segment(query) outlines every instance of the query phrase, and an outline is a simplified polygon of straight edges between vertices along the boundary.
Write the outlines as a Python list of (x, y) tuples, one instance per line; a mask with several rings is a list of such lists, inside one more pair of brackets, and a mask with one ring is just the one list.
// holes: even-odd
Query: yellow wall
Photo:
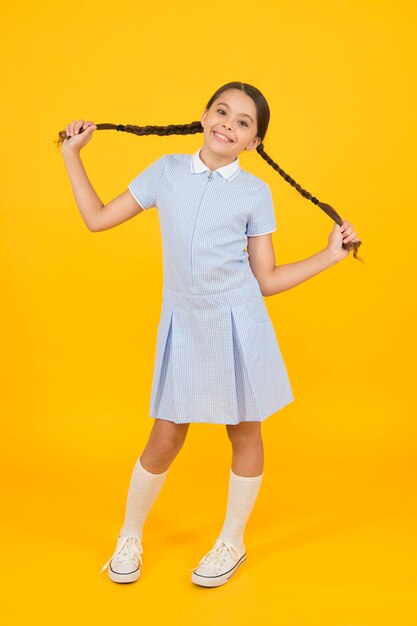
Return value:
[[(4, 4), (1, 11), (2, 100), (2, 176), (0, 246), (2, 258), (2, 453), (3, 497), (2, 608), (9, 623), (44, 624), (138, 623), (213, 624), (256, 624), (357, 626), (415, 624), (412, 589), (416, 582), (415, 500), (416, 386), (415, 302), (416, 162), (416, 4), (400, 1), (247, 2), (64, 2)], [(362, 242), (360, 264), (352, 256), (294, 289), (266, 299), (295, 394), (296, 401), (264, 422), (265, 478), (246, 532), (247, 561), (234, 579), (209, 597), (190, 583), (188, 571), (211, 546), (224, 519), (231, 451), (224, 427), (193, 425), (145, 526), (143, 575), (139, 583), (123, 588), (95, 574), (111, 554), (123, 518), (129, 475), (153, 424), (148, 409), (162, 282), (161, 240), (156, 209), (110, 230), (93, 234), (86, 229), (75, 203), (62, 156), (53, 141), (72, 119), (142, 125), (187, 123), (199, 119), (209, 97), (219, 86), (234, 79), (257, 85), (267, 98), (272, 112), (264, 149), (295, 180), (353, 224)], [(141, 138), (113, 131), (97, 131), (81, 155), (90, 180), (104, 204), (126, 189), (132, 178), (163, 153), (196, 151), (203, 135)], [(254, 152), (240, 155), (242, 167), (267, 181), (274, 194), (277, 225), (273, 238), (278, 265), (305, 258), (325, 247), (333, 223), (319, 208), (304, 199)]]

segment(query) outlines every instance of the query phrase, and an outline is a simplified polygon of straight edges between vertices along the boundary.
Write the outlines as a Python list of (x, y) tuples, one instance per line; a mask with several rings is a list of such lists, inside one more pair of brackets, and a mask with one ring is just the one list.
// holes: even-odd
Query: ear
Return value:
[(256, 149), (261, 142), (262, 141), (259, 137), (255, 137), (248, 145), (246, 148), (247, 151), (250, 151)]
[(201, 118), (200, 122), (203, 126), (204, 125), (203, 122), (205, 122), (208, 112), (208, 111), (206, 108)]

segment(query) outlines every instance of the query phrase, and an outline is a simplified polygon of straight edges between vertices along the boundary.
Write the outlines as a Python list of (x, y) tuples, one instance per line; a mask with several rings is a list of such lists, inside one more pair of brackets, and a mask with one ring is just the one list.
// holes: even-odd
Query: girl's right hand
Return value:
[(98, 128), (93, 122), (81, 120), (75, 121), (74, 120), (66, 126), (66, 139), (64, 139), (62, 146), (63, 149), (67, 149), (73, 151), (80, 151), (91, 139), (93, 132)]

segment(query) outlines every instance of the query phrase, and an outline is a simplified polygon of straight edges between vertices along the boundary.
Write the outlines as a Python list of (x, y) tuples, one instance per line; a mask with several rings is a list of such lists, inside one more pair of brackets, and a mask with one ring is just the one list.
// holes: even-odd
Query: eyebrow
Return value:
[[(227, 103), (223, 102), (218, 102), (216, 106), (221, 105), (223, 105), (230, 109), (230, 107)], [(239, 115), (247, 117), (253, 122), (253, 120), (251, 116), (245, 113), (242, 113)]]

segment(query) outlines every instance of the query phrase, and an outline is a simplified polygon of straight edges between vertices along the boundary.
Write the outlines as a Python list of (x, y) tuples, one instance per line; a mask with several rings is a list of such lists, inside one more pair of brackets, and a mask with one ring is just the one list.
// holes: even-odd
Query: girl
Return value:
[[(244, 531), (259, 491), (263, 476), (262, 421), (294, 400), (286, 369), (263, 298), (291, 288), (342, 260), (353, 250), (355, 258), (360, 242), (351, 223), (342, 220), (332, 207), (320, 202), (288, 176), (262, 149), (270, 115), (268, 104), (258, 89), (245, 83), (233, 82), (222, 86), (211, 97), (199, 122), (181, 126), (141, 127), (73, 121), (61, 132), (59, 141), (76, 202), (87, 227), (93, 232), (109, 229), (153, 207), (158, 208), (163, 244), (163, 299), (157, 337), (149, 416), (155, 418), (148, 442), (133, 469), (127, 496), (125, 516), (113, 554), (99, 573), (107, 568), (110, 580), (120, 583), (133, 582), (139, 578), (142, 565), (142, 530), (147, 516), (165, 481), (170, 465), (182, 447), (191, 422), (225, 424), (233, 451), (226, 513), (223, 526), (213, 546), (192, 570), (191, 582), (213, 588), (227, 582), (245, 560)], [(204, 133), (204, 142), (194, 154), (167, 154), (159, 158), (131, 181), (126, 191), (104, 206), (91, 184), (80, 160), (80, 151), (90, 140), (95, 129), (111, 129), (139, 134)], [(312, 256), (297, 262), (276, 266), (271, 234), (276, 228), (272, 195), (267, 183), (239, 167), (239, 155), (243, 150), (256, 151), (306, 198), (317, 204), (337, 222), (329, 236), (327, 246)]]

